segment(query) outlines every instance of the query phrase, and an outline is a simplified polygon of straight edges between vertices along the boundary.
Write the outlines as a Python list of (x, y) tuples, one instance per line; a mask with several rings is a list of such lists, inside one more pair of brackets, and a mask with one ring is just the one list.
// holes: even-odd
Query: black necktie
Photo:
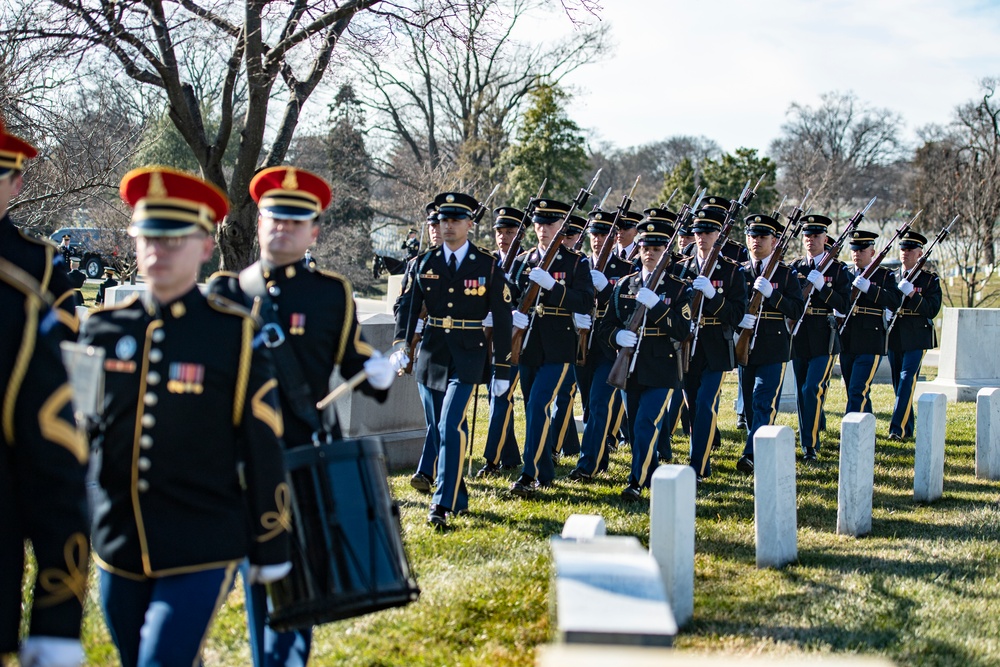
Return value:
[(619, 256), (621, 260), (626, 260), (627, 262), (628, 256), (624, 248), (620, 250)]
[(449, 269), (453, 277), (457, 271), (457, 266), (455, 253), (451, 253), (449, 257), (448, 264)]
[(759, 260), (756, 263), (755, 272), (757, 276), (763, 275), (762, 274), (762, 262), (763, 261)]

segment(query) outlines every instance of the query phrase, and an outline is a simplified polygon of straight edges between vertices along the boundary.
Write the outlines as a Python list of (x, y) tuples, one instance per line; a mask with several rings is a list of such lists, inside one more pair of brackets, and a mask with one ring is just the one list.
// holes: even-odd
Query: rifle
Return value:
[[(844, 230), (827, 252), (821, 263), (816, 269), (822, 274), (833, 264), (853, 230), (860, 224), (868, 210), (872, 207), (878, 197), (873, 197), (863, 209), (857, 211), (853, 217), (849, 220)], [(790, 338), (794, 338), (804, 320), (810, 304), (812, 294), (815, 288), (812, 283), (807, 283), (803, 293), (804, 299), (803, 315), (799, 318), (791, 329)]]
[[(556, 234), (536, 268), (548, 271), (556, 256), (562, 247), (560, 237), (567, 224), (570, 217), (576, 209), (584, 206), (592, 194), (591, 190), (595, 187), (602, 170), (598, 169), (588, 187), (580, 190), (563, 219), (560, 226), (560, 231)], [(512, 365), (518, 365), (521, 351), (526, 344), (534, 320), (533, 312), (526, 330), (515, 328), (512, 338), (511, 359)], [(533, 311), (540, 296), (540, 286), (536, 283), (530, 283), (517, 310), (523, 314)]]
[[(730, 230), (741, 209), (749, 205), (756, 194), (756, 190), (762, 182), (766, 174), (762, 174), (757, 183), (751, 190), (749, 180), (748, 180), (739, 198), (731, 202), (721, 231), (712, 248), (703, 263), (699, 276), (709, 277), (714, 270), (719, 255), (726, 241)], [(690, 352), (686, 355), (688, 359), (695, 354), (701, 327), (700, 323), (704, 301), (704, 293), (697, 289), (692, 300), (691, 312), (697, 315), (692, 321), (692, 331), (690, 337)]]
[(667, 209), (669, 205), (672, 200), (676, 195), (680, 189), (675, 187), (673, 191), (666, 201), (658, 208)]
[[(788, 222), (781, 234), (761, 275), (770, 280), (784, 256), (790, 241), (797, 236), (801, 228), (801, 218), (803, 214), (803, 205), (811, 193), (811, 188), (788, 216)], [(742, 329), (737, 340), (735, 351), (738, 364), (744, 366), (748, 363), (749, 355), (753, 348), (757, 338), (760, 319), (755, 320), (754, 329)], [(763, 294), (756, 290), (748, 306), (748, 314), (758, 316), (763, 303)], [(780, 213), (780, 204), (773, 217), (777, 220)]]
[[(609, 187), (606, 191), (601, 201), (592, 208), (590, 212), (591, 213), (602, 210), (605, 203), (613, 188)], [(584, 231), (574, 245), (573, 250), (577, 252), (581, 251), (586, 234)]]
[[(910, 228), (922, 211), (921, 209), (909, 222), (902, 225), (874, 259), (865, 269), (862, 274), (862, 277), (869, 279), (887, 255), (895, 241)], [(842, 334), (848, 322), (856, 307), (861, 295), (861, 290), (854, 286), (852, 290), (850, 307), (839, 327), (839, 333)]]
[[(952, 227), (961, 215), (956, 215), (948, 225), (943, 228), (917, 261), (912, 269), (906, 273), (903, 279), (912, 283), (928, 260), (935, 246), (949, 234)], [(893, 312), (886, 329), (887, 341), (888, 336), (897, 320), (902, 307), (902, 304), (899, 309)]]
[[(603, 273), (610, 257), (616, 227), (621, 216), (628, 212), (633, 202), (632, 196), (642, 176), (638, 176), (628, 194), (623, 197), (621, 202), (618, 206), (607, 236), (599, 251), (594, 269)], [(579, 340), (577, 358), (577, 365), (585, 365), (590, 344), (590, 329), (580, 329), (579, 334)], [(592, 327), (596, 318), (596, 294), (595, 296), (595, 304), (592, 310)]]
[(526, 229), (527, 220), (530, 218), (532, 209), (535, 204), (542, 196), (547, 182), (547, 177), (543, 181), (537, 193), (534, 197), (530, 198), (525, 208), (516, 234), (508, 250), (501, 267), (505, 275), (509, 274), (514, 260), (520, 252), (520, 248)]
[[(689, 220), (705, 192), (704, 189), (691, 204), (684, 204), (678, 216), (674, 233), (643, 286), (654, 290), (658, 286), (664, 272), (672, 262), (673, 256), (672, 248), (681, 229)], [(634, 369), (634, 365), (637, 358), (636, 354), (641, 343), (641, 335), (635, 347), (621, 347), (606, 380), (608, 384), (621, 390), (625, 390), (629, 376)], [(643, 304), (636, 302), (634, 310), (625, 328), (633, 333), (639, 334), (640, 328), (644, 323), (647, 310)]]

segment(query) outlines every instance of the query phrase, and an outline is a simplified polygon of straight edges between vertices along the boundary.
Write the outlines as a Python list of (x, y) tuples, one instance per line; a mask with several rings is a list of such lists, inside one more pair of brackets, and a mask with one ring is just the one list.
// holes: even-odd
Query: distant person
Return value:
[(419, 254), (419, 250), (420, 244), (418, 239), (416, 229), (410, 228), (407, 234), (407, 239), (403, 242), (402, 247), (407, 252), (407, 260), (411, 259)]
[(61, 242), (59, 247), (59, 251), (63, 258), (63, 263), (65, 267), (69, 268), (72, 254), (71, 245), (71, 236), (65, 233), (61, 238)]
[(67, 275), (69, 282), (75, 293), (76, 305), (80, 306), (84, 305), (84, 298), (82, 288), (87, 279), (87, 275), (79, 268), (80, 264), (80, 259), (74, 256), (70, 258), (69, 265), (70, 269)]
[(105, 267), (104, 272), (105, 279), (98, 288), (97, 294), (95, 300), (95, 304), (102, 305), (105, 303), (106, 294), (106, 290), (119, 284), (116, 278), (116, 270), (112, 267)]

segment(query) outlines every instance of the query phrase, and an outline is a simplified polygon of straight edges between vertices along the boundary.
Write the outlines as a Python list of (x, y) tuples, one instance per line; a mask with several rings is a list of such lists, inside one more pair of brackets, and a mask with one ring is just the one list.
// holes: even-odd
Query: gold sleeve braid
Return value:
[(2, 415), (2, 422), (4, 435), (9, 445), (13, 446), (15, 441), (14, 424), (14, 416), (17, 397), (27, 369), (34, 352), (38, 325), (38, 310), (41, 304), (40, 300), (34, 295), (28, 294), (25, 299), (25, 310), (26, 320), (22, 338), (22, 344), (15, 361), (4, 397)]

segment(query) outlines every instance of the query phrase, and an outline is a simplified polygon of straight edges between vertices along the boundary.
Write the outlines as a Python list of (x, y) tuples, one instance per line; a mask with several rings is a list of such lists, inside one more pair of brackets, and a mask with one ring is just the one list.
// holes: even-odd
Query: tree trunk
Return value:
[(257, 208), (253, 201), (247, 196), (240, 202), (233, 202), (233, 207), (224, 224), (220, 226), (217, 238), (221, 250), (220, 270), (238, 272), (255, 261), (258, 255), (256, 234)]

